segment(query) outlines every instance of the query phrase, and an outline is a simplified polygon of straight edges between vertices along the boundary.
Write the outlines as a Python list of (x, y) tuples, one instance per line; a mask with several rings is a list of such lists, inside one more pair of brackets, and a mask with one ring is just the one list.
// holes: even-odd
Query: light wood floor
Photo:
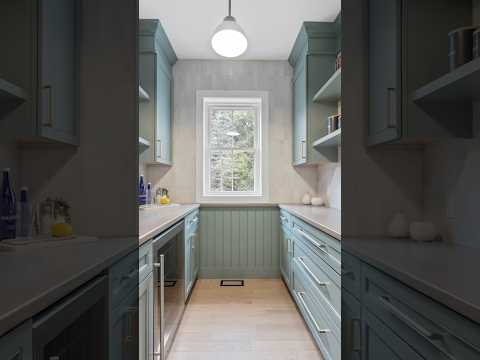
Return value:
[(283, 282), (279, 279), (260, 279), (256, 280), (245, 280), (245, 287), (219, 287), (219, 280), (199, 280), (196, 285), (174, 343), (168, 360), (321, 360), (322, 358), (316, 347)]

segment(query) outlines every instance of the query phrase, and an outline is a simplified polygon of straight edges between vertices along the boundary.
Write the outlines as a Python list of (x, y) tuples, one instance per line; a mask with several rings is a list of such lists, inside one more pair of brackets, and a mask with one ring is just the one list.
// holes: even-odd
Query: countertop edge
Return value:
[(430, 298), (453, 311), (465, 317), (470, 320), (480, 324), (480, 309), (478, 306), (450, 293), (427, 281), (395, 267), (390, 266), (386, 263), (373, 257), (358, 251), (344, 242), (341, 249), (359, 258), (363, 261), (392, 277), (406, 286), (419, 292), (424, 296)]
[(285, 204), (279, 204), (279, 208), (283, 209), (288, 212), (306, 222), (312, 226), (330, 235), (339, 241), (341, 241), (341, 233), (340, 233), (324, 224), (322, 224), (314, 220), (313, 220), (297, 211), (291, 207), (293, 205)]
[(185, 217), (192, 212), (200, 208), (200, 204), (185, 205), (190, 207), (184, 211), (185, 212), (180, 213), (168, 221), (164, 222), (158, 226), (151, 230), (141, 235), (139, 233), (139, 246), (140, 246), (147, 242), (168, 228), (176, 223), (180, 220)]

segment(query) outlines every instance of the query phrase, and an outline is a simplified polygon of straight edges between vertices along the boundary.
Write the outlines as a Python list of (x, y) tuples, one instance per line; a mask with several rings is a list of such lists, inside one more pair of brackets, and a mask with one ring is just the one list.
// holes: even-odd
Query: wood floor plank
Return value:
[(259, 279), (245, 280), (245, 287), (220, 287), (217, 279), (202, 279), (197, 281), (171, 351), (168, 360), (307, 360), (323, 360), (283, 282), (279, 279)]

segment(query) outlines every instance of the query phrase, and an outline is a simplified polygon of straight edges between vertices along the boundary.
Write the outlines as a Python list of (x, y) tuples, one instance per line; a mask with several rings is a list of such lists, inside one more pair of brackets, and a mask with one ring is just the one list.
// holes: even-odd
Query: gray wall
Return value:
[[(425, 216), (439, 225), (443, 236), (448, 241), (476, 247), (480, 247), (480, 232), (478, 228), (478, 220), (480, 212), (480, 141), (479, 137), (480, 121), (480, 104), (476, 103), (474, 121), (477, 136), (471, 140), (465, 140), (457, 139), (434, 143), (426, 148), (425, 157), (426, 168), (425, 173)], [(473, 0), (474, 10), (473, 23), (480, 23), (480, 0)]]
[(343, 0), (342, 5), (343, 60), (342, 77), (342, 110), (343, 114), (342, 129), (342, 215), (342, 236), (364, 236), (385, 234), (387, 224), (394, 213), (403, 210), (411, 219), (421, 217), (423, 200), (422, 184), (423, 180), (423, 154), (421, 150), (400, 148), (391, 145), (368, 149), (365, 144), (368, 112), (367, 52), (365, 6), (367, 0)]
[(138, 81), (137, 52), (138, 2), (126, 0), (84, 0), (82, 4), (83, 21), (81, 38), (80, 105), (80, 144), (78, 148), (48, 145), (25, 146), (21, 148), (18, 163), (22, 183), (30, 187), (36, 199), (43, 200), (46, 196), (62, 197), (72, 205), (72, 219), (75, 233), (98, 236), (138, 236), (138, 210), (136, 197), (138, 162)]
[(269, 152), (270, 156), (268, 168), (270, 183), (270, 200), (274, 202), (299, 202), (305, 192), (316, 192), (317, 184), (317, 174), (315, 168), (294, 169), (291, 165), (292, 161), (292, 70), (287, 61), (235, 61), (179, 60), (174, 67), (174, 111), (173, 134), (173, 160), (175, 164), (171, 167), (148, 167), (148, 178), (154, 187), (160, 186), (169, 188), (173, 201), (187, 203), (195, 201), (195, 166), (196, 162), (195, 143), (195, 103), (197, 90), (247, 90), (268, 91), (270, 107), (269, 140)]

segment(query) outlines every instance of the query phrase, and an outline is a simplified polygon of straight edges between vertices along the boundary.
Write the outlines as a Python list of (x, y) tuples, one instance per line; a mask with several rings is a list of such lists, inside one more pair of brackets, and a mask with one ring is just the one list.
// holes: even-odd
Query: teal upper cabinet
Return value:
[[(293, 84), (293, 165), (309, 165), (331, 160), (331, 154), (319, 153), (312, 146), (313, 142), (327, 133), (327, 117), (336, 112), (337, 103), (314, 103), (313, 98), (317, 91), (325, 84), (335, 71), (335, 62), (338, 49), (338, 23), (310, 22), (304, 22), (289, 58), (290, 63), (294, 69)], [(331, 150), (336, 152), (336, 148)]]
[(368, 63), (368, 100), (369, 108), (367, 145), (390, 143), (421, 144), (435, 139), (461, 136), (466, 138), (471, 132), (471, 125), (456, 120), (440, 121), (414, 102), (412, 96), (417, 89), (449, 71), (448, 56), (448, 33), (457, 28), (471, 24), (471, 0), (463, 0), (455, 2), (447, 0), (428, 0), (424, 1), (406, 0), (368, 0), (368, 46), (369, 50)]
[(401, 0), (369, 0), (369, 46), (370, 50), (369, 63), (369, 116), (368, 131), (370, 144), (390, 141), (398, 139), (401, 135), (401, 7)]
[(78, 145), (78, 75), (79, 71), (78, 12), (79, 1), (73, 0), (22, 0), (2, 4), (2, 15), (0, 28), (3, 33), (12, 33), (16, 36), (3, 36), (0, 45), (9, 52), (9, 56), (0, 60), (1, 77), (23, 88), (27, 95), (26, 101), (0, 123), (0, 132), (11, 139), (30, 142), (43, 142), (47, 141), (74, 145)]
[(140, 85), (149, 96), (150, 100), (141, 102), (139, 106), (139, 128), (140, 136), (150, 142), (151, 146), (141, 154), (140, 161), (150, 164), (172, 165), (171, 142), (172, 100), (172, 91), (173, 85), (172, 68), (177, 59), (173, 49), (163, 29), (159, 20), (140, 20), (139, 41), (139, 73)]

